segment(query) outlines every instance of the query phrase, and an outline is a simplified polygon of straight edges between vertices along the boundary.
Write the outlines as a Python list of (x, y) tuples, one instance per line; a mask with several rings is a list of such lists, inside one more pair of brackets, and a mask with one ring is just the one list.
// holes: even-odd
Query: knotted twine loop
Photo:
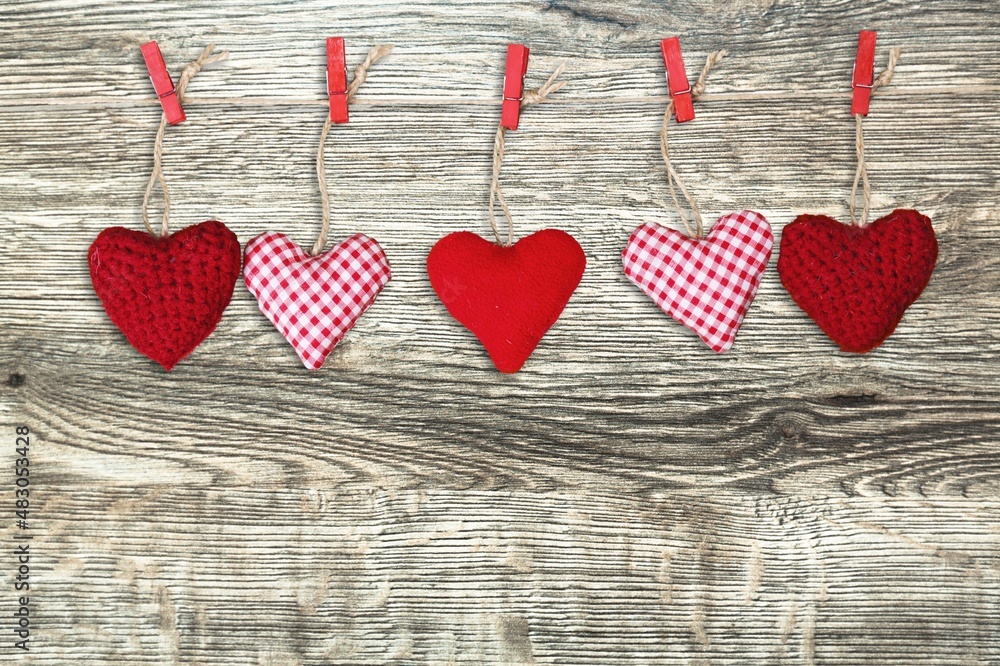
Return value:
[[(853, 225), (862, 227), (867, 224), (870, 210), (871, 192), (864, 156), (864, 141), (862, 124), (863, 114), (855, 114), (856, 138), (857, 167), (851, 193), (849, 209)], [(891, 47), (889, 54), (889, 58), (886, 68), (873, 82), (871, 92), (873, 96), (877, 89), (890, 83), (901, 52), (900, 47)], [(860, 223), (856, 216), (856, 196), (860, 180), (863, 190), (863, 208)]]
[[(326, 141), (333, 122), (328, 111), (321, 135), (316, 160), (317, 177), (322, 203), (322, 225), (320, 233), (310, 252), (312, 256), (320, 255), (326, 245), (331, 217), (329, 195), (327, 189), (324, 154)], [(393, 49), (393, 45), (377, 45), (371, 49), (363, 62), (354, 70), (354, 77), (347, 89), (347, 104), (351, 103), (360, 87), (366, 80), (368, 72), (372, 65), (389, 54)]]
[[(167, 124), (165, 112), (161, 117), (154, 147), (154, 166), (145, 193), (142, 206), (142, 217), (145, 228), (152, 235), (156, 235), (149, 221), (148, 206), (154, 184), (159, 183), (163, 196), (163, 211), (159, 237), (166, 237), (168, 233), (170, 200), (168, 188), (162, 170), (162, 161), (163, 141)], [(226, 50), (213, 56), (214, 45), (209, 44), (198, 58), (185, 67), (175, 88), (175, 93), (179, 103), (183, 104), (183, 97), (189, 82), (204, 66), (225, 59), (229, 54)]]
[[(660, 132), (660, 144), (661, 154), (667, 170), (669, 190), (674, 204), (688, 235), (697, 238), (702, 238), (704, 234), (703, 220), (699, 209), (695, 201), (671, 164), (668, 145), (668, 124), (674, 110), (674, 104), (672, 98), (666, 108)], [(706, 62), (696, 82), (691, 88), (692, 100), (696, 101), (705, 91), (707, 77), (712, 68), (722, 60), (728, 53), (724, 49), (712, 53), (707, 57)], [(693, 227), (682, 207), (677, 195), (678, 188), (690, 207), (694, 223)]]
[[(513, 220), (508, 206), (499, 184), (499, 176), (504, 155), (505, 137), (506, 130), (501, 123), (497, 129), (494, 144), (492, 179), (490, 189), (489, 212), (490, 224), (498, 244), (502, 246), (510, 246), (513, 242)], [(564, 86), (565, 82), (554, 82), (567, 66), (563, 63), (557, 67), (544, 84), (538, 88), (524, 93), (520, 105), (521, 109), (545, 101), (548, 96)], [(506, 244), (501, 238), (494, 212), (494, 203), (499, 201), (508, 225), (508, 231)]]

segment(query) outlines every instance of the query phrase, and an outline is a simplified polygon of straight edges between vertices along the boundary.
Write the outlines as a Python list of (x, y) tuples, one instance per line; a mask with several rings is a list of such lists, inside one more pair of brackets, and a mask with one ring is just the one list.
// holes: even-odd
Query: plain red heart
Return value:
[(586, 257), (578, 242), (567, 233), (556, 229), (544, 229), (522, 239), (510, 246), (501, 246), (470, 232), (456, 232), (441, 239), (432, 249), (427, 259), (427, 269), (432, 286), (452, 316), (472, 332), (484, 346), (499, 371), (512, 374), (520, 369), (548, 330), (557, 320), (580, 281), (586, 266)]
[(241, 266), (240, 244), (235, 234), (219, 221), (207, 221), (163, 237), (119, 227), (108, 228), (101, 232), (89, 249), (88, 258), (93, 286), (109, 317), (136, 349), (169, 370), (190, 353), (214, 330), (230, 301)]
[(936, 264), (938, 245), (930, 219), (914, 210), (898, 210), (865, 226), (846, 225), (826, 216), (802, 215), (784, 228), (777, 267), (782, 283), (793, 299), (843, 351), (864, 353), (878, 347), (895, 329), (907, 308), (916, 300), (927, 284)]

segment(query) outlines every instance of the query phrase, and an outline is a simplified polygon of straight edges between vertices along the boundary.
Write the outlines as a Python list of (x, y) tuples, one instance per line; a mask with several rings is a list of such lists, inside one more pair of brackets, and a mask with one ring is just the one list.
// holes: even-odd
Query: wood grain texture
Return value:
[[(996, 3), (758, 0), (481, 2), (266, 2), (262, 0), (132, 4), (94, 0), (1, 0), (0, 16), (0, 428), (32, 427), (37, 635), (25, 663), (162, 664), (551, 663), (1000, 665), (1000, 214), (1000, 126)], [(879, 64), (891, 44), (904, 48), (895, 81), (875, 97), (865, 131), (876, 216), (898, 206), (918, 208), (933, 219), (942, 251), (930, 285), (883, 348), (863, 357), (841, 354), (790, 301), (771, 265), (733, 351), (719, 357), (665, 316), (622, 276), (619, 253), (633, 227), (648, 219), (674, 225), (656, 138), (666, 93), (656, 42), (680, 33), (691, 72), (712, 49), (731, 53), (712, 73), (696, 119), (670, 133), (675, 164), (709, 218), (748, 206), (764, 213), (778, 232), (801, 211), (845, 217), (854, 161), (848, 82), (857, 29), (879, 30)], [(321, 219), (312, 163), (323, 115), (323, 37), (344, 33), (352, 64), (378, 41), (398, 47), (372, 70), (348, 125), (332, 131), (328, 148), (334, 239), (360, 230), (380, 239), (393, 266), (394, 279), (319, 373), (308, 373), (240, 285), (217, 331), (169, 376), (128, 347), (89, 287), (85, 249), (106, 225), (141, 228), (139, 213), (159, 113), (136, 46), (156, 37), (174, 75), (211, 40), (232, 57), (200, 73), (190, 86), (186, 124), (168, 129), (164, 157), (175, 228), (217, 217), (245, 241), (270, 228), (311, 244)], [(487, 234), (486, 205), (504, 45), (517, 39), (533, 47), (528, 86), (566, 60), (568, 85), (545, 104), (530, 108), (508, 142), (503, 177), (519, 236), (551, 225), (571, 231), (588, 255), (588, 270), (565, 313), (518, 375), (499, 376), (474, 338), (446, 314), (426, 280), (424, 258), (437, 238), (461, 228)], [(0, 617), (10, 617), (14, 601), (4, 566)]]

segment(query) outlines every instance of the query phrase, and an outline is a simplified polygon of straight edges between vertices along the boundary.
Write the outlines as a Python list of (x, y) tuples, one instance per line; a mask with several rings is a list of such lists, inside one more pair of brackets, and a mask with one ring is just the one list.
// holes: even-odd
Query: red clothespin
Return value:
[(857, 54), (852, 75), (852, 115), (868, 116), (870, 100), (874, 83), (874, 61), (876, 41), (876, 31), (860, 31)]
[(668, 87), (674, 105), (675, 117), (677, 124), (695, 119), (691, 89), (687, 76), (682, 56), (678, 37), (674, 36), (661, 41), (661, 48), (665, 64)]
[(141, 51), (155, 91), (157, 94), (168, 123), (174, 125), (184, 122), (186, 117), (177, 97), (173, 82), (168, 72), (160, 50), (156, 42), (152, 41), (141, 45)]
[(511, 130), (517, 130), (521, 104), (523, 99), (524, 81), (528, 65), (529, 49), (522, 44), (508, 44), (501, 114), (501, 125), (505, 128)]
[(345, 45), (343, 37), (330, 37), (326, 39), (327, 53), (327, 83), (330, 107), (330, 118), (332, 122), (338, 124), (347, 123), (349, 119), (347, 92), (347, 73), (346, 66)]

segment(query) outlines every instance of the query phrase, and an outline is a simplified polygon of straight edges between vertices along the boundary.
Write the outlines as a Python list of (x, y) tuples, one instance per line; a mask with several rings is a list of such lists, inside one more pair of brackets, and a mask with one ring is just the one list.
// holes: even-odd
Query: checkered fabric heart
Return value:
[(696, 333), (716, 352), (724, 352), (730, 348), (758, 288), (773, 247), (773, 234), (769, 224), (763, 216), (753, 211), (743, 211), (721, 217), (704, 238), (694, 239), (656, 224), (643, 224), (634, 231), (622, 255), (626, 275), (670, 316)]
[(246, 287), (256, 297), (261, 310), (294, 348), (307, 369), (319, 369), (339, 342), (376, 298), (391, 276), (389, 263), (377, 241), (362, 234), (356, 234), (319, 256), (312, 257), (282, 233), (267, 232), (250, 241), (245, 249), (244, 278)]

